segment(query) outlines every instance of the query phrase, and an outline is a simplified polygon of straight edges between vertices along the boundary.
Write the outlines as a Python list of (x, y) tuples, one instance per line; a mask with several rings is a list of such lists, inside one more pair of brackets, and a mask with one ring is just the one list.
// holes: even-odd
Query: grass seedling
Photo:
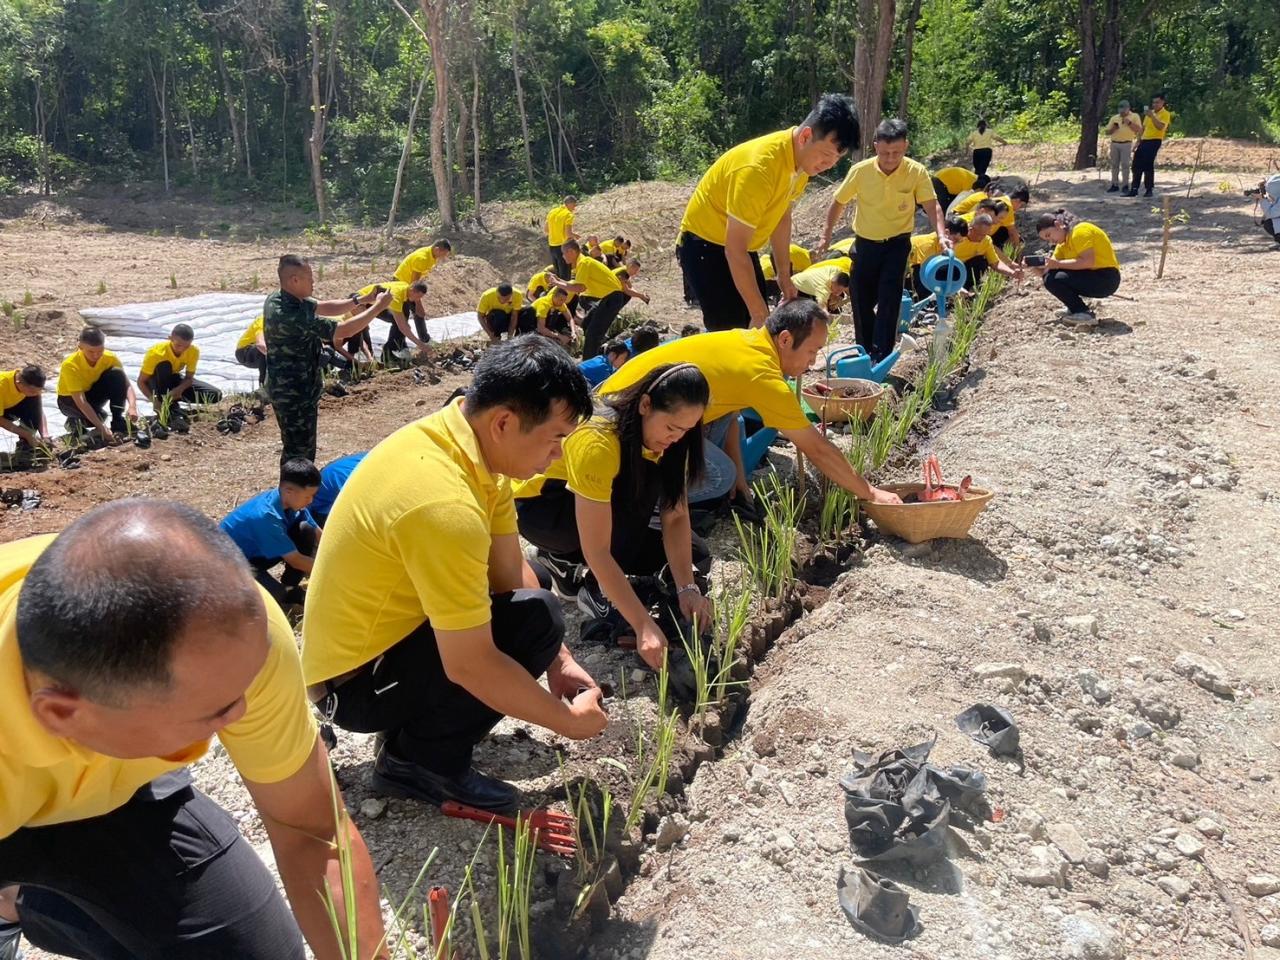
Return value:
[(25, 289), (22, 303), (25, 306), (33, 306), (34, 300), (32, 293), (29, 289)]
[(162, 427), (168, 428), (172, 413), (172, 410), (174, 401), (172, 395), (167, 393), (162, 398), (160, 406), (157, 412), (157, 418)]
[(15, 310), (14, 304), (11, 301), (5, 300), (0, 302), (0, 313), (3, 313), (6, 318), (11, 318)]
[(704, 722), (706, 710), (710, 703), (710, 661), (709, 652), (703, 643), (696, 620), (687, 630), (681, 629), (680, 634), (681, 642), (689, 661), (694, 679), (695, 694), (691, 716), (696, 717), (699, 730)]
[(739, 583), (736, 589), (723, 588), (716, 600), (717, 631), (716, 652), (719, 662), (718, 670), (710, 682), (710, 698), (713, 703), (719, 703), (723, 701), (729, 687), (739, 682), (732, 680), (732, 670), (737, 658), (738, 650), (749, 619), (754, 596), (750, 583)]
[(100, 280), (97, 289), (97, 294), (102, 295), (107, 293), (107, 286), (104, 280)]
[(259, 274), (255, 272), (250, 279), (249, 288), (251, 290), (257, 290), (259, 286), (260, 282)]
[(354, 867), (351, 849), (349, 816), (336, 782), (331, 773), (330, 778), (331, 803), (334, 818), (340, 882), (343, 893), (343, 910), (336, 905), (329, 883), (324, 885), (322, 892), (325, 909), (341, 954), (344, 960), (356, 960), (359, 955), (356, 885), (354, 877)]
[[(498, 904), (498, 960), (510, 960), (513, 939), (518, 948), (520, 960), (533, 960), (530, 930), (530, 914), (536, 847), (532, 829), (525, 819), (518, 817), (512, 847), (512, 861), (508, 864), (506, 856), (505, 830), (498, 830), (497, 884)], [(482, 936), (481, 928), (477, 928), (477, 938)]]
[(317, 264), (316, 279), (322, 281), (324, 278), (324, 263)]
[(170, 289), (177, 289), (177, 284), (176, 277), (175, 273), (171, 272), (169, 278), (169, 285)]
[(780, 599), (789, 591), (794, 581), (794, 558), (798, 525), (802, 503), (794, 487), (784, 482), (775, 472), (766, 482), (756, 485), (756, 498), (764, 507), (764, 522), (758, 526), (745, 524), (735, 515), (734, 519), (740, 542), (739, 556), (748, 569), (752, 579), (765, 596)]
[[(624, 833), (629, 836), (639, 823), (644, 811), (644, 806), (651, 792), (660, 796), (666, 789), (670, 763), (678, 730), (678, 718), (676, 712), (668, 708), (668, 671), (665, 660), (658, 678), (658, 718), (653, 737), (653, 749), (647, 763), (641, 762), (639, 766), (642, 772), (635, 786), (624, 823)], [(637, 748), (640, 755), (645, 752), (642, 744)]]
[(221, 277), (219, 283), (219, 287), (221, 291), (226, 291), (228, 287), (227, 281), (225, 277)]
[(15, 312), (10, 317), (11, 323), (15, 332), (19, 332), (25, 327), (25, 317), (21, 314)]
[(829, 482), (821, 505), (819, 521), (819, 537), (822, 542), (839, 544), (844, 538), (846, 532), (854, 517), (854, 503), (852, 495), (845, 489)]

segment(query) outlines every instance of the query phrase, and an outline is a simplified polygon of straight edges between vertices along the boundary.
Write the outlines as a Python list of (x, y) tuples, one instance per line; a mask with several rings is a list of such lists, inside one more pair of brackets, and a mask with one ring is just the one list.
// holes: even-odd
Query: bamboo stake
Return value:
[[(801, 497), (805, 496), (806, 480), (806, 475), (804, 463), (804, 454), (797, 449), (796, 454), (796, 467), (798, 478), (798, 490)], [(797, 375), (795, 386), (795, 395), (798, 403), (801, 403), (801, 391), (802, 387), (803, 373)]]
[(1192, 189), (1198, 169), (1200, 165), (1206, 138), (1202, 138), (1200, 141), (1187, 190), (1186, 197), (1190, 198)]
[(1156, 275), (1156, 279), (1162, 279), (1170, 241), (1172, 223), (1171, 198), (1168, 194), (1162, 198), (1163, 218), (1163, 231), (1161, 253), (1159, 264)]

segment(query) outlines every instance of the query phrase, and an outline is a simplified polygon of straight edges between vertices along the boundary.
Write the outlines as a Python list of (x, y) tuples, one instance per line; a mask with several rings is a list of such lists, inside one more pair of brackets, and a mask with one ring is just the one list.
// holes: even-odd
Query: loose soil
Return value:
[[(1064, 204), (1109, 229), (1126, 279), (1093, 333), (1063, 329), (1050, 320), (1056, 304), (1035, 286), (1009, 290), (993, 310), (961, 379), (942, 396), (919, 448), (937, 452), (949, 472), (997, 493), (967, 540), (910, 546), (868, 530), (864, 547), (813, 560), (807, 610), (763, 611), (776, 628), (801, 613), (759, 664), (725, 745), (658, 814), (678, 807), (691, 823), (687, 837), (661, 853), (647, 845), (611, 919), (586, 941), (585, 956), (603, 958), (874, 958), (891, 954), (852, 930), (835, 901), (836, 871), (852, 861), (838, 782), (856, 749), (876, 752), (939, 736), (932, 760), (982, 768), (997, 820), (952, 827), (951, 858), (925, 871), (891, 870), (920, 908), (925, 930), (902, 954), (924, 958), (1279, 957), (1260, 938), (1280, 940), (1280, 901), (1249, 892), (1247, 878), (1280, 871), (1275, 794), (1278, 666), (1267, 644), (1280, 623), (1270, 549), (1280, 531), (1275, 354), (1269, 340), (1275, 308), (1275, 247), (1252, 223), (1236, 182), (1262, 175), (1202, 168), (1187, 199), (1188, 170), (1166, 171), (1159, 180), (1190, 219), (1175, 228), (1164, 279), (1154, 279), (1162, 223), (1151, 201), (1108, 198), (1094, 175), (1028, 162), (1015, 169), (1036, 182), (1031, 213)], [(27, 288), (64, 316), (0, 333), (0, 360), (55, 362), (74, 336), (76, 306), (104, 279), (103, 305), (215, 289), (223, 275), (268, 277), (276, 255), (287, 247), (327, 258), (325, 295), (383, 277), (368, 269), (374, 234), (344, 235), (337, 253), (290, 232), (267, 242), (151, 237), (147, 207), (107, 198), (63, 201), (40, 225), (29, 205), (1, 221), (0, 297), (17, 301)], [(180, 496), (216, 516), (272, 483), (278, 438), (271, 420), (228, 438), (199, 422), (188, 437), (87, 455), (81, 469), (0, 478), (42, 494), (38, 509), (4, 513), (0, 540), (57, 529), (96, 503), (127, 495)], [(632, 655), (595, 646), (579, 652), (589, 670), (627, 683), (603, 738), (580, 745), (508, 721), (479, 753), (481, 767), (513, 779), (534, 798), (555, 794), (562, 780), (557, 750), (570, 776), (591, 775), (625, 799), (636, 724), (653, 725), (653, 682), (632, 679)], [(367, 809), (371, 738), (342, 735), (334, 763), (392, 901), (398, 903), (432, 847), (441, 851), (429, 881), (456, 886), (482, 832), (405, 800)], [(633, 311), (677, 326), (689, 320), (669, 252), (687, 185), (635, 184), (583, 201), (580, 224), (635, 236), (653, 306)], [(461, 256), (439, 269), (440, 312), (466, 308), (496, 276), (525, 277), (542, 262), (534, 206), (508, 203), (484, 209), (485, 230), (455, 236)], [(367, 447), (406, 421), (438, 407), (464, 376), (422, 386), (408, 373), (385, 376), (321, 407), (321, 461)], [(1005, 705), (1022, 727), (1023, 764), (998, 761), (955, 729), (954, 715), (977, 701)], [(196, 776), (260, 845), (264, 834), (225, 759), (216, 749)], [(815, 184), (796, 215), (801, 242), (816, 237), (828, 195)], [(885, 469), (882, 479), (917, 479), (919, 451)], [(535, 915), (556, 926), (550, 888), (540, 883)], [(729, 557), (734, 535), (722, 524), (711, 537), (720, 557)], [(1184, 652), (1215, 660), (1193, 682)], [(481, 888), (492, 885), (493, 850), (480, 856)], [(199, 223), (233, 216), (190, 204)], [(714, 572), (721, 582), (741, 574), (727, 559)], [(770, 460), (789, 470), (789, 450), (776, 447)], [(143, 221), (107, 227), (111, 211)], [(545, 956), (573, 956), (562, 943)]]

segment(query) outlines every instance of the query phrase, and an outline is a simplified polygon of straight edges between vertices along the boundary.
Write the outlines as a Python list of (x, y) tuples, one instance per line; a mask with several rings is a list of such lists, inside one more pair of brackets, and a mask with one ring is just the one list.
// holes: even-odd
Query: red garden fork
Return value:
[[(528, 824), (533, 831), (536, 845), (545, 851), (569, 858), (576, 856), (578, 845), (576, 834), (576, 819), (570, 815), (542, 808), (519, 813), (519, 819)], [(444, 815), (455, 818), (472, 820), (487, 824), (496, 824), (514, 830), (517, 824), (516, 818), (501, 815), (472, 807), (453, 801), (445, 801), (440, 808)]]
[(958, 488), (945, 486), (939, 461), (936, 455), (930, 454), (923, 462), (923, 473), (924, 489), (918, 493), (918, 500), (922, 502), (955, 501), (964, 500), (972, 482), (972, 476), (965, 476)]

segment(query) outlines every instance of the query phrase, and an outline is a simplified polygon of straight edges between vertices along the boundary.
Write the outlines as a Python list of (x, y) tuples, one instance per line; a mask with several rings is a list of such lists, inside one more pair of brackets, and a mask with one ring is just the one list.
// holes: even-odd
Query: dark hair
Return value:
[(176, 335), (181, 339), (190, 342), (194, 340), (194, 332), (192, 327), (185, 323), (177, 323), (171, 330), (171, 336)]
[(410, 290), (424, 295), (428, 290), (428, 283), (424, 280), (420, 279), (411, 283)]
[(513, 287), (511, 283), (507, 282), (502, 282), (496, 286), (496, 291), (499, 296), (510, 296), (513, 292)]
[(1037, 221), (1036, 228), (1038, 232), (1057, 226), (1061, 227), (1069, 231), (1079, 222), (1079, 218), (1065, 208), (1059, 208), (1053, 212), (1041, 214)]
[(979, 211), (989, 211), (997, 218), (1003, 216), (1005, 212), (1012, 209), (1008, 201), (1002, 196), (990, 196), (978, 202), (975, 209)]
[(875, 130), (874, 140), (880, 142), (896, 142), (906, 139), (908, 135), (908, 126), (905, 120), (897, 118), (888, 118), (881, 121)]
[(473, 379), (464, 403), (464, 413), (474, 415), (493, 407), (504, 406), (515, 413), (526, 431), (543, 424), (551, 415), (556, 400), (563, 402), (577, 421), (590, 416), (593, 408), (590, 389), (577, 364), (565, 350), (544, 337), (526, 336), (492, 346), (482, 354), (474, 369)]
[(630, 357), (631, 351), (626, 342), (620, 339), (614, 339), (605, 344), (604, 351), (605, 355), (625, 354)]
[(1029, 203), (1030, 195), (1029, 188), (1025, 185), (1020, 185), (1006, 193), (1010, 200), (1017, 200), (1023, 202), (1024, 204)]
[(565, 287), (559, 286), (554, 286), (548, 290), (548, 294), (554, 298), (557, 295), (568, 297), (568, 291)]
[(1164, 91), (1159, 91), (1152, 94), (1152, 99), (1160, 99), (1167, 103), (1167, 97)]
[(564, 204), (575, 203), (579, 202), (577, 196), (572, 194), (564, 196), (562, 203)]
[(845, 271), (838, 271), (833, 282), (847, 288), (850, 286), (850, 275)]
[(944, 226), (948, 232), (967, 238), (969, 225), (963, 217), (957, 216), (949, 216), (945, 219)]
[(977, 131), (980, 133), (984, 133), (988, 126), (987, 120), (984, 118), (980, 118), (977, 123)]
[[(644, 467), (643, 420), (639, 410), (642, 397), (649, 396), (652, 410), (671, 412), (685, 406), (707, 406), (710, 398), (709, 384), (703, 374), (693, 363), (661, 364), (632, 386), (604, 398), (604, 403), (612, 412), (621, 447), (621, 472), (631, 480), (630, 496), (638, 497), (642, 489), (642, 471)], [(703, 434), (699, 424), (665, 450), (659, 465), (661, 484), (659, 508), (668, 509), (677, 506), (685, 497), (686, 490), (700, 480), (703, 472)]]
[(618, 245), (625, 245), (625, 238), (620, 234), (613, 236), (614, 243)]
[(660, 342), (660, 331), (655, 327), (645, 324), (632, 330), (631, 343), (632, 356), (637, 355), (658, 346)]
[(20, 369), (17, 373), (16, 379), (20, 381), (27, 386), (43, 388), (46, 382), (46, 374), (40, 366), (33, 364), (28, 364)]
[(283, 279), (284, 275), (288, 272), (307, 268), (308, 263), (305, 259), (297, 255), (291, 254), (285, 254), (279, 258), (277, 271), (279, 279)]
[(321, 482), (320, 472), (311, 460), (301, 457), (296, 457), (285, 461), (281, 466), (279, 482), (283, 484), (288, 483), (300, 487), (318, 487)]
[(815, 138), (820, 140), (832, 137), (839, 150), (843, 152), (850, 150), (859, 143), (861, 134), (858, 114), (853, 99), (848, 95), (833, 93), (824, 93), (799, 126), (811, 128)]
[(765, 324), (770, 334), (775, 340), (784, 331), (791, 332), (793, 339), (793, 347), (799, 348), (811, 334), (817, 324), (829, 324), (829, 318), (823, 307), (811, 300), (801, 298), (786, 303), (775, 309), (768, 317)]
[(581, 245), (576, 239), (568, 239), (561, 245), (561, 249), (571, 249), (578, 252), (581, 252)]
[(105, 337), (102, 330), (96, 327), (85, 327), (81, 331), (78, 337), (78, 343), (84, 345), (94, 347), (100, 347), (105, 345)]
[(681, 339), (691, 336), (700, 334), (704, 331), (698, 324), (692, 323), (686, 323), (681, 327), (679, 335)]
[(627, 259), (626, 264), (629, 265), (634, 265), (638, 268), (642, 266), (642, 264), (639, 258), (632, 256)]
[(42, 553), (25, 576), (18, 598), (16, 620), (19, 649), (24, 665), (95, 702), (116, 707), (127, 704), (130, 692), (142, 687), (165, 688), (172, 682), (171, 665), (174, 648), (189, 624), (198, 619), (228, 623), (244, 617), (263, 617), (263, 602), (237, 545), (210, 520), (188, 505), (159, 500), (127, 499), (100, 505), (71, 523)]
[(432, 249), (440, 249), (452, 252), (452, 246), (450, 240), (443, 238), (441, 238), (432, 243)]

